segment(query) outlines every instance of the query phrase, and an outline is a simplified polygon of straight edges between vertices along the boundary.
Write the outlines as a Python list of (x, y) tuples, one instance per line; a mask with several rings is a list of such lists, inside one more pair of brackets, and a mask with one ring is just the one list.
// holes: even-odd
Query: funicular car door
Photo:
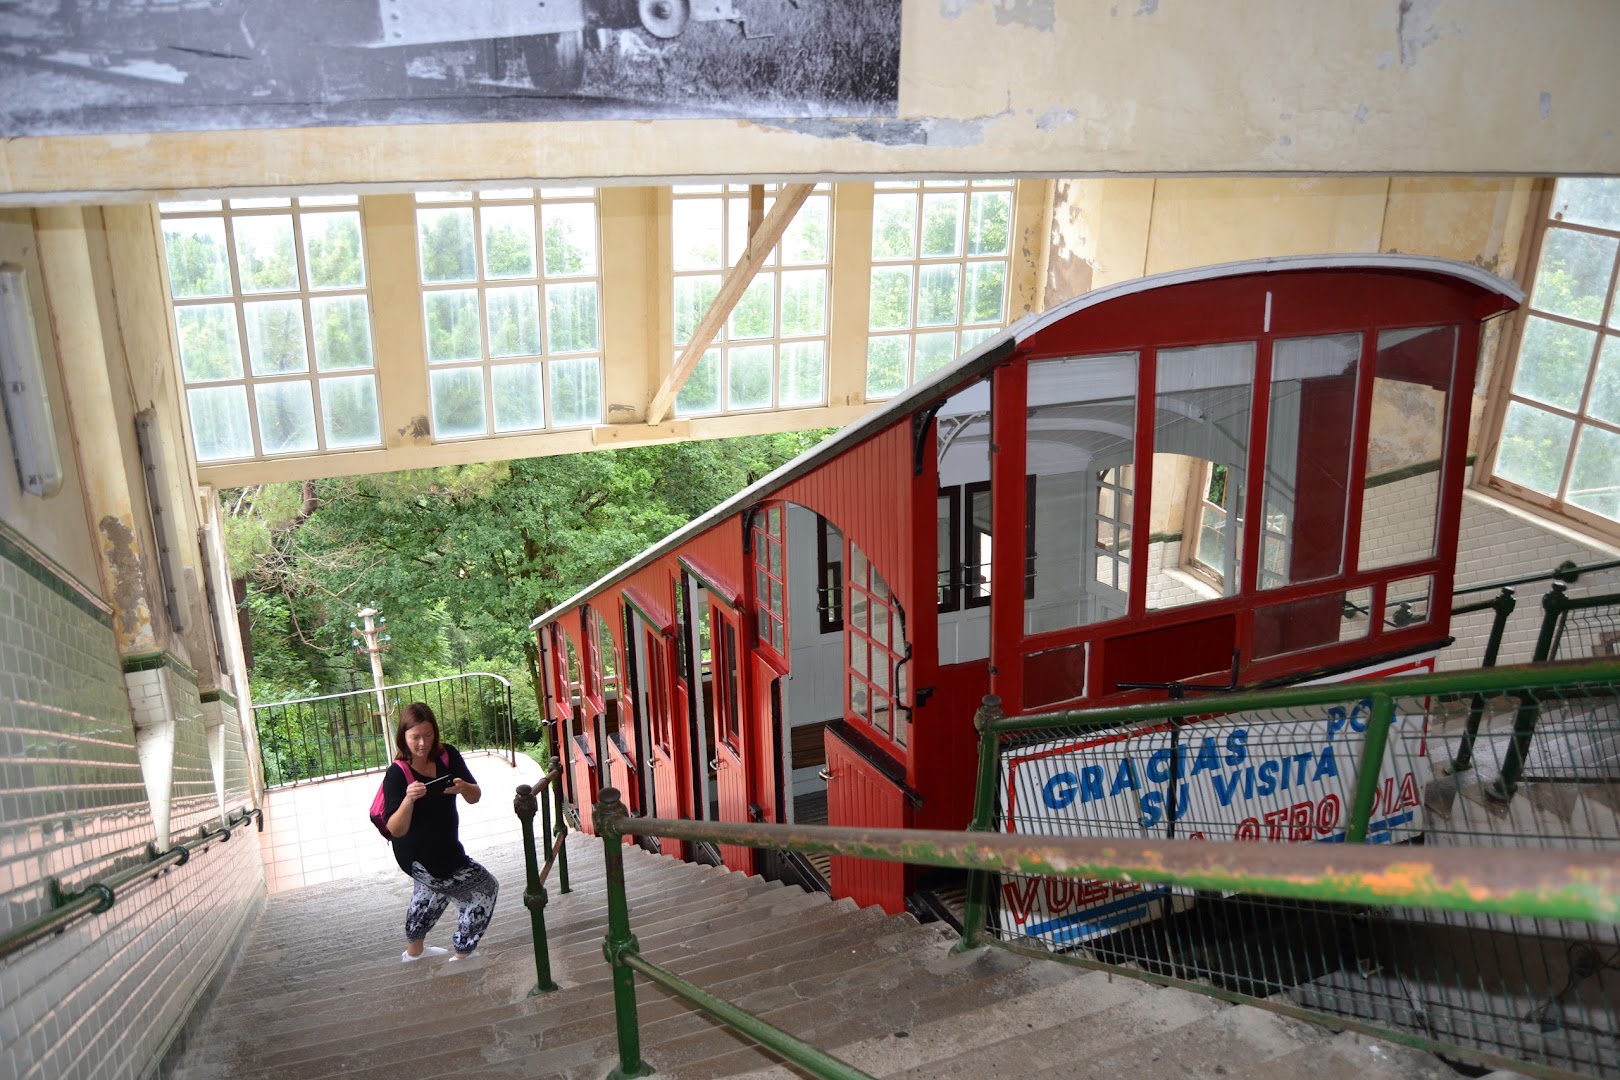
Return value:
[[(739, 620), (735, 613), (715, 603), (711, 606), (714, 636), (712, 646), (716, 733), (715, 757), (711, 762), (715, 774), (720, 821), (748, 822), (749, 787), (746, 763), (748, 759), (745, 726), (742, 722), (740, 633)], [(722, 858), (727, 868), (751, 874), (755, 872), (755, 849), (738, 845), (720, 845)]]
[(609, 697), (605, 688), (601, 746), (607, 782), (619, 791), (625, 805), (632, 815), (645, 815), (645, 810), (641, 788), (639, 744), (635, 705), (627, 669), (628, 651), (619, 648), (616, 638), (607, 631), (605, 618), (602, 625), (601, 649), (605, 660), (611, 657), (613, 695)]
[(562, 635), (566, 659), (568, 682), (573, 703), (560, 735), (567, 744), (564, 748), (564, 760), (581, 828), (588, 833), (594, 833), (591, 811), (601, 786), (595, 743), (592, 737), (592, 718), (583, 691), (580, 659), (572, 638), (565, 631)]
[[(673, 636), (641, 624), (642, 657), (647, 683), (642, 700), (646, 703), (648, 744), (644, 757), (649, 816), (668, 818), (686, 818), (691, 816), (690, 807), (683, 798), (679, 764), (682, 758), (677, 749), (677, 717), (684, 721), (684, 694), (677, 692), (670, 675), (677, 669), (676, 643)], [(685, 858), (685, 844), (679, 841), (662, 840), (662, 850), (679, 858)]]
[[(910, 825), (908, 800), (903, 787), (876, 765), (870, 756), (829, 726), (824, 733), (827, 766), (823, 769), (828, 791), (828, 825), (835, 827), (868, 828), (906, 828)], [(862, 907), (877, 903), (893, 915), (904, 910), (904, 864), (833, 855), (830, 866), (832, 895), (836, 898), (851, 897)]]
[(766, 819), (778, 821), (785, 821), (784, 800), (790, 797), (784, 790), (785, 783), (780, 744), (787, 726), (783, 716), (781, 679), (786, 673), (774, 658), (756, 652), (752, 658), (750, 697), (749, 733), (754, 760), (758, 763), (756, 801), (767, 808)]

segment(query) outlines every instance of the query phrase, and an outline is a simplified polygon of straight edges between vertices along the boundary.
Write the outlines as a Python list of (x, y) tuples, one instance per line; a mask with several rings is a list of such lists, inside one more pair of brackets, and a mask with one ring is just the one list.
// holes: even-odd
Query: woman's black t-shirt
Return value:
[[(393, 854), (399, 867), (409, 875), (413, 863), (420, 863), (427, 872), (437, 878), (447, 878), (470, 862), (458, 838), (459, 820), (456, 797), (446, 792), (450, 782), (446, 780), (429, 788), (426, 794), (416, 802), (407, 834), (392, 841)], [(448, 766), (441, 762), (437, 754), (432, 758), (433, 773), (413, 771), (417, 780), (426, 782), (445, 775), (460, 778), (469, 783), (476, 783), (459, 751), (446, 743), (440, 747), (449, 754)], [(386, 817), (390, 818), (404, 801), (408, 782), (397, 760), (386, 771), (383, 784)]]

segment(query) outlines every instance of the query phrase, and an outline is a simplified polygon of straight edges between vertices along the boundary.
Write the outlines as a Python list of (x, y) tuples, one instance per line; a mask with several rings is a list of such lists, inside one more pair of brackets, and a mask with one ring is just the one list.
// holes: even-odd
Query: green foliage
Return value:
[(530, 682), (538, 671), (531, 621), (667, 534), (827, 436), (822, 431), (647, 447), (371, 476), (272, 485), (222, 493), (233, 576), (246, 576), (255, 700), (270, 701), (351, 689), (350, 673), (365, 687), (370, 674), (349, 643), (356, 604), (372, 604), (386, 615), (392, 642), (383, 659), (387, 681), (396, 683), (478, 669), (510, 678), (520, 738), (540, 739), (539, 712)]

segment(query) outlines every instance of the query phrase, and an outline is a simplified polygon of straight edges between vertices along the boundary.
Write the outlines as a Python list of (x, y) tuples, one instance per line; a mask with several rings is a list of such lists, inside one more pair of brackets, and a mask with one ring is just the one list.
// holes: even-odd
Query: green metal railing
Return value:
[[(652, 1071), (641, 1055), (634, 981), (637, 972), (813, 1074), (840, 1080), (868, 1075), (706, 992), (642, 957), (629, 923), (623, 864), (623, 837), (634, 836), (833, 854), (891, 862), (1067, 879), (1104, 880), (1133, 885), (1152, 883), (1222, 892), (1236, 890), (1273, 897), (1320, 898), (1386, 907), (1620, 922), (1620, 862), (1594, 853), (1493, 852), (1312, 845), (1218, 844), (1193, 841), (1063, 837), (710, 822), (629, 817), (616, 790), (601, 791), (593, 820), (605, 847), (609, 928), (603, 948), (613, 975), (620, 1061), (612, 1076), (645, 1076)], [(1319, 1012), (1286, 1010), (1311, 1019), (1340, 1022)]]
[(392, 739), (400, 708), (413, 701), (425, 701), (434, 711), (442, 738), (462, 749), (498, 750), (514, 763), (516, 751), (511, 686), (505, 678), (492, 673), (476, 672), (433, 679), (258, 705), (253, 710), (266, 787), (290, 785), (386, 767), (395, 755)]
[(34, 942), (60, 932), (80, 918), (104, 912), (113, 907), (125, 885), (154, 879), (169, 867), (186, 865), (194, 852), (199, 852), (215, 841), (228, 841), (234, 828), (256, 817), (259, 830), (263, 831), (263, 811), (256, 807), (247, 807), (227, 815), (222, 826), (212, 830), (202, 826), (197, 836), (159, 853), (154, 845), (148, 844), (144, 861), (69, 892), (58, 878), (47, 881), (50, 910), (0, 937), (0, 959), (4, 959)]
[[(1458, 855), (1484, 873), (1507, 876), (1534, 856), (1620, 868), (1611, 766), (1620, 747), (1620, 662), (1532, 666), (1288, 689), (1006, 719), (993, 699), (978, 713), (982, 756), (973, 828), (1043, 843), (1052, 835), (1089, 836), (1124, 845), (1145, 836), (1202, 838), (1210, 848), (1269, 850), (1293, 862), (1314, 849), (1336, 863), (1381, 851), (1419, 859)], [(1620, 1029), (1604, 974), (1620, 960), (1620, 931), (1612, 914), (1456, 907), (1429, 895), (1413, 906), (1378, 897), (1182, 881), (1144, 875), (1127, 880), (1100, 874), (1082, 886), (1055, 885), (1041, 873), (969, 874), (963, 944), (995, 943), (1273, 1008), (1280, 1002), (1385, 1037), (1471, 1060), (1549, 1075), (1620, 1074), (1620, 1060), (1608, 1051)], [(1506, 773), (1519, 755), (1537, 788), (1508, 805), (1492, 797), (1487, 767), (1459, 775), (1448, 767), (1463, 750)], [(1527, 708), (1539, 722), (1533, 755), (1520, 721)], [(1472, 721), (1487, 710), (1516, 727)]]
[[(537, 982), (529, 996), (554, 991), (557, 987), (551, 976), (549, 948), (543, 912), (549, 899), (544, 885), (554, 865), (558, 868), (560, 892), (564, 894), (571, 892), (568, 877), (566, 845), (568, 829), (560, 780), (560, 767), (554, 759), (537, 789), (526, 784), (517, 786), (513, 809), (521, 823), (526, 869), (524, 904), (530, 913)], [(542, 833), (547, 839), (547, 855), (542, 869), (537, 856), (533, 821), (538, 810), (542, 817)]]

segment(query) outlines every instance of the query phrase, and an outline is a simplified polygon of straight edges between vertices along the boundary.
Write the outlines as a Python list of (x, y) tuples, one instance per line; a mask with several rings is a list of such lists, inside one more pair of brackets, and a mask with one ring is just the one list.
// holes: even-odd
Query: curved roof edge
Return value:
[(1356, 254), (1270, 257), (1213, 265), (1146, 276), (1089, 291), (1043, 312), (1024, 316), (963, 355), (925, 381), (912, 386), (878, 408), (695, 519), (530, 622), (530, 630), (538, 629), (606, 586), (637, 571), (732, 514), (761, 499), (847, 447), (878, 433), (920, 404), (953, 390), (1015, 351), (1018, 345), (1056, 322), (1086, 308), (1137, 293), (1210, 279), (1303, 270), (1409, 270), (1458, 279), (1521, 304), (1526, 296), (1517, 284), (1471, 264), (1437, 257), (1398, 254), (1366, 253)]

